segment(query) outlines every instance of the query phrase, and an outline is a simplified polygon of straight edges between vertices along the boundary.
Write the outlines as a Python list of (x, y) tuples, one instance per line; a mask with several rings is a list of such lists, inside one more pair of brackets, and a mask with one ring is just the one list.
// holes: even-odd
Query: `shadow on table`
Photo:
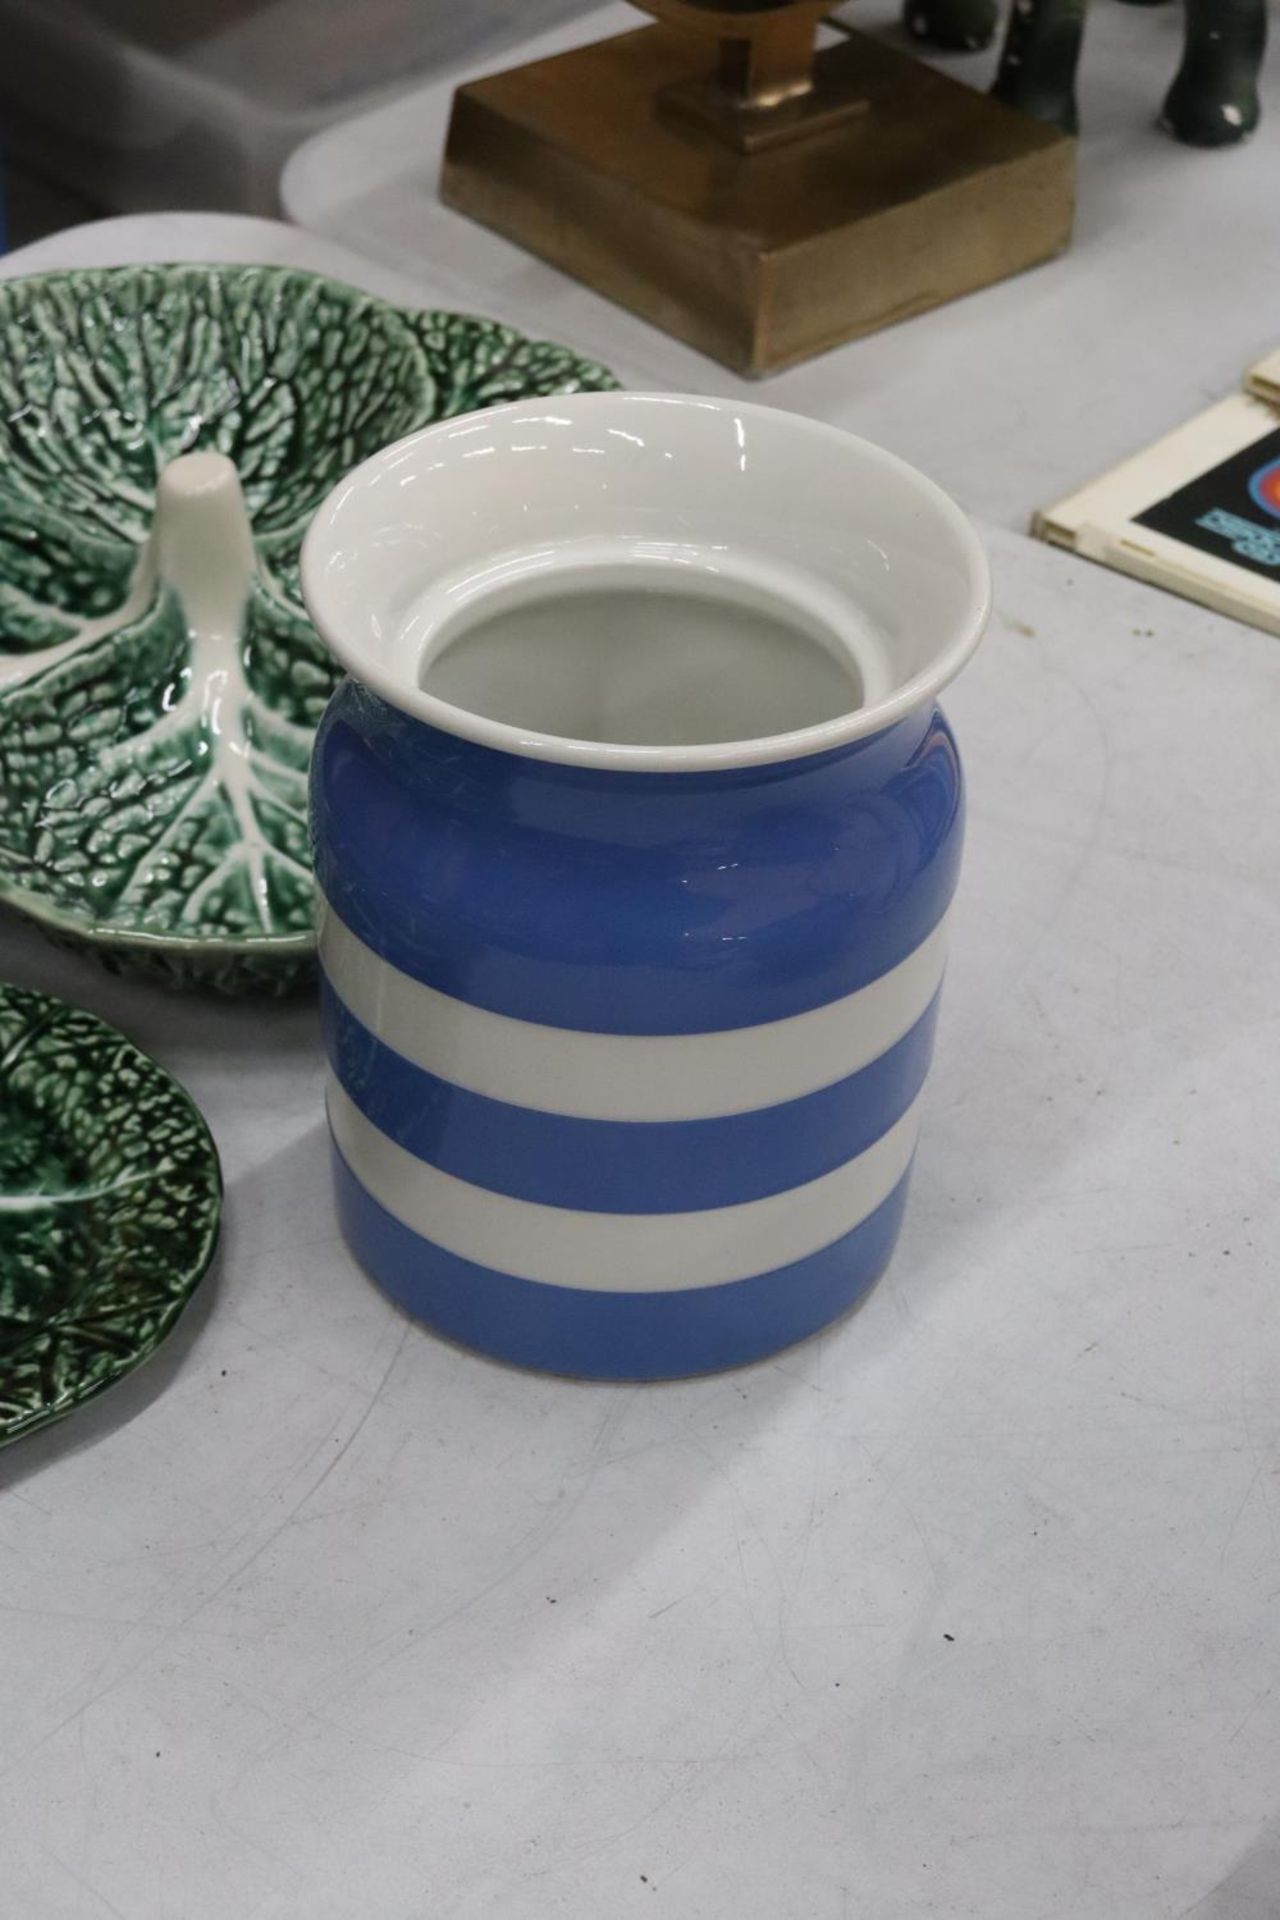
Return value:
[(1280, 1911), (1280, 1829), (1274, 1829), (1237, 1864), (1220, 1883), (1201, 1900), (1185, 1911), (1182, 1920), (1275, 1920)]
[(38, 928), (12, 913), (0, 912), (0, 981), (24, 989), (52, 994), (103, 1018), (181, 1078), (184, 1059), (201, 1064), (233, 1058), (261, 1058), (268, 1025), (272, 1051), (318, 1050), (315, 989), (306, 984), (280, 999), (228, 996), (176, 987), (159, 980), (117, 975), (89, 952), (68, 949), (50, 942)]
[(0, 1495), (34, 1475), (92, 1446), (134, 1419), (171, 1386), (212, 1315), (219, 1287), (224, 1255), (220, 1250), (177, 1325), (156, 1354), (130, 1374), (104, 1390), (96, 1398), (75, 1408), (50, 1426), (15, 1440), (0, 1453)]

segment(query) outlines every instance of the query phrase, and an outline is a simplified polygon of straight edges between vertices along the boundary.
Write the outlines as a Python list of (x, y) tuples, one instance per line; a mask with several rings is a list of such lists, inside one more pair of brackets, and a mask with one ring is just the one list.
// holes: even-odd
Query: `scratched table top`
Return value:
[[(1280, 327), (1260, 230), (1214, 338), (1220, 284), (1203, 284), (1197, 310), (1117, 311), (1115, 340), (1078, 344), (1046, 388), (1008, 333), (1050, 328), (1123, 235), (1131, 184), (1124, 157), (1070, 259), (952, 313), (927, 317), (753, 393), (846, 420), (929, 465), (985, 523), (998, 579), (991, 639), (947, 700), (970, 772), (970, 834), (936, 1065), (905, 1233), (890, 1275), (856, 1316), (770, 1365), (677, 1386), (614, 1389), (519, 1375), (452, 1349), (406, 1321), (351, 1266), (331, 1219), (314, 1009), (207, 1003), (123, 984), (10, 920), (0, 924), (0, 977), (58, 992), (113, 1019), (185, 1081), (212, 1121), (228, 1179), (221, 1262), (164, 1354), (78, 1417), (0, 1456), (0, 1844), (7, 1910), (39, 1920), (611, 1920), (662, 1913), (718, 1920), (1274, 1920), (1280, 1820), (1280, 1315), (1275, 1074), (1280, 868), (1275, 801), (1278, 642), (1033, 543), (1016, 530), (1034, 504), (1125, 450), (1093, 394), (1155, 386), (1150, 432), (1192, 410)], [(461, 302), (448, 273), (345, 255), (334, 237), (218, 216), (152, 216), (78, 230), (4, 262), (5, 269), (144, 257), (264, 258), (314, 264), (398, 297)], [(488, 305), (610, 357), (625, 381), (731, 390), (722, 372), (620, 315), (613, 343), (542, 296), (508, 282)], [(1170, 180), (1263, 206), (1258, 146), (1241, 161), (1157, 150)], [(1012, 396), (985, 436), (970, 388), (985, 301)], [(1059, 443), (1086, 411), (1098, 429), (1092, 456)]]

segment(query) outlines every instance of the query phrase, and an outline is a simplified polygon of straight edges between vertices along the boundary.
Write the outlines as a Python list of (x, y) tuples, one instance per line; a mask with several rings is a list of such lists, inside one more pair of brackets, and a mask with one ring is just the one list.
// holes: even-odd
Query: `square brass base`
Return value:
[(441, 188), (444, 200), (696, 347), (746, 374), (764, 374), (1008, 276), (1057, 253), (1070, 240), (1076, 142), (872, 39), (856, 36), (818, 56), (824, 85), (866, 96), (868, 111), (839, 125), (756, 153), (737, 154), (714, 135), (662, 113), (658, 96), (698, 72), (689, 39), (655, 25), (468, 84), (455, 95)]

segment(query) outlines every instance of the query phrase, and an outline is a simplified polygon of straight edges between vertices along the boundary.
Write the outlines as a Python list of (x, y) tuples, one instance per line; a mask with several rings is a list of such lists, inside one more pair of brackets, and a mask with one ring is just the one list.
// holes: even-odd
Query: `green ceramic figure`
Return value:
[(1187, 36), (1182, 64), (1164, 103), (1163, 123), (1181, 140), (1193, 145), (1216, 146), (1236, 143), (1255, 129), (1261, 116), (1257, 82), (1266, 44), (1267, 0), (1187, 0)]
[(1014, 0), (996, 78), (991, 91), (997, 98), (1069, 133), (1079, 132), (1075, 80), (1084, 29), (1087, 0), (1030, 0), (1028, 5)]
[(913, 37), (952, 51), (975, 51), (986, 47), (993, 37), (998, 19), (997, 0), (906, 0), (903, 23)]
[[(1266, 41), (1267, 0), (1186, 0), (1186, 38), (1182, 64), (1163, 105), (1162, 124), (1182, 143), (1207, 147), (1231, 145), (1251, 134), (1259, 120), (1258, 76)], [(1077, 129), (1075, 78), (1083, 32), (1086, 0), (1014, 0), (993, 93), (1004, 101), (1072, 133)], [(954, 49), (978, 48), (990, 42), (997, 20), (997, 0), (907, 0), (905, 22), (915, 37)], [(1159, 0), (1130, 0), (1130, 4), (1156, 4)]]

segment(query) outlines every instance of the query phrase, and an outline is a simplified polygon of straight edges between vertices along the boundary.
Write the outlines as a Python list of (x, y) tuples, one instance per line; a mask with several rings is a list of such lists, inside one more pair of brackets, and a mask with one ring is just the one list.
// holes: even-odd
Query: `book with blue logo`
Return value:
[(1098, 480), (1034, 517), (1033, 530), (1039, 537), (1280, 635), (1280, 352), (1276, 352), (1250, 371), (1246, 391), (1219, 403)]

